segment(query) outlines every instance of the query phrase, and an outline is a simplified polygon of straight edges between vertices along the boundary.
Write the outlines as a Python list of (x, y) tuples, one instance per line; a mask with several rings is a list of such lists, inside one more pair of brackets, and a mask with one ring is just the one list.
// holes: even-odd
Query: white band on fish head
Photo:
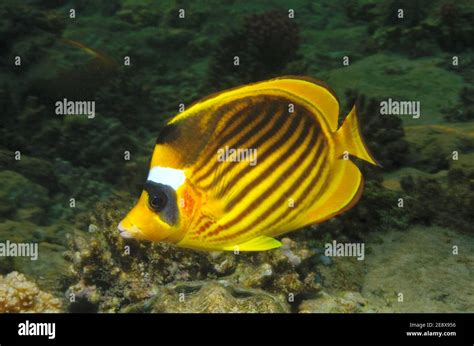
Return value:
[(155, 166), (150, 169), (147, 180), (157, 183), (163, 184), (172, 187), (175, 191), (185, 182), (186, 178), (185, 174), (182, 170), (166, 167)]

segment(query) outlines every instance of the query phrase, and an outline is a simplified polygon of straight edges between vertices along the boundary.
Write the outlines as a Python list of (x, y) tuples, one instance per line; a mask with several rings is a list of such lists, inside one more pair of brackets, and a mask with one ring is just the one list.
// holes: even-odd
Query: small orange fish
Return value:
[(322, 222), (352, 207), (360, 198), (363, 187), (363, 177), (356, 165), (348, 159), (350, 154), (376, 165), (362, 140), (354, 107), (338, 130), (339, 103), (331, 90), (321, 82), (305, 77), (281, 77), (228, 90), (204, 98), (173, 118), (159, 135), (153, 154), (148, 177), (138, 203), (120, 223), (118, 228), (123, 237), (175, 243), (181, 247), (208, 250), (262, 251), (279, 247), (281, 243), (273, 237), (310, 225)]
[(112, 66), (118, 66), (118, 65), (113, 59), (101, 52), (85, 45), (80, 42), (74, 40), (62, 38), (60, 41), (66, 44), (80, 49), (94, 58), (101, 62), (102, 64)]

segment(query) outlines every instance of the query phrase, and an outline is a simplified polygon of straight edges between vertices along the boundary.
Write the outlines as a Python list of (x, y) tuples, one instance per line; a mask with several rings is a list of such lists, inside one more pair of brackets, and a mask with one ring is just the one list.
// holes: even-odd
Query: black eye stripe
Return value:
[(161, 191), (157, 192), (159, 193), (153, 194), (149, 194), (149, 204), (151, 208), (155, 211), (159, 212), (165, 208), (168, 201), (168, 199), (165, 193)]
[(164, 184), (158, 183), (148, 180), (145, 184), (144, 189), (148, 194), (148, 204), (150, 209), (159, 215), (162, 220), (170, 225), (175, 225), (178, 221), (179, 217), (179, 213), (177, 203), (177, 199), (175, 190), (170, 186)]
[(166, 206), (168, 202), (168, 197), (166, 191), (169, 187), (163, 184), (155, 183), (151, 181), (147, 181), (145, 185), (145, 189), (148, 193), (149, 197), (148, 198), (148, 203), (150, 208), (156, 212), (162, 211)]
[(162, 191), (163, 191), (163, 189), (166, 185), (158, 183), (156, 183), (150, 180), (146, 181), (144, 189), (144, 190), (148, 192), (149, 195), (154, 194), (156, 194)]

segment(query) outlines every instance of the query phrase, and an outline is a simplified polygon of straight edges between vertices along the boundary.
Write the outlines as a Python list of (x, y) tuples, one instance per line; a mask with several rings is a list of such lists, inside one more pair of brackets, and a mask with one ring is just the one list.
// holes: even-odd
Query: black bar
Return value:
[[(432, 345), (444, 344), (455, 345), (474, 345), (474, 314), (291, 314), (122, 314), (1, 314), (0, 319), (0, 345), (17, 344), (49, 344), (53, 345), (78, 344), (124, 344), (137, 345), (146, 343), (159, 344), (237, 344), (241, 343), (294, 345), (301, 344), (315, 345), (322, 344), (403, 344)], [(36, 323), (55, 322), (55, 339), (50, 339), (46, 336), (18, 336), (19, 324), (27, 321)], [(407, 336), (407, 332), (455, 332), (457, 336)], [(432, 327), (410, 327), (410, 323), (433, 323)], [(440, 323), (454, 323), (455, 327), (449, 327)]]

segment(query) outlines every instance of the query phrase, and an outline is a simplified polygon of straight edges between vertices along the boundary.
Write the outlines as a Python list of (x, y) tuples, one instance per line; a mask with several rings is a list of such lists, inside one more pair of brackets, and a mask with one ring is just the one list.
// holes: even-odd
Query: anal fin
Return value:
[(263, 251), (272, 249), (280, 247), (283, 244), (277, 240), (271, 237), (265, 236), (259, 236), (246, 242), (234, 245), (224, 247), (223, 250), (230, 251), (236, 251), (234, 250), (243, 251)]

